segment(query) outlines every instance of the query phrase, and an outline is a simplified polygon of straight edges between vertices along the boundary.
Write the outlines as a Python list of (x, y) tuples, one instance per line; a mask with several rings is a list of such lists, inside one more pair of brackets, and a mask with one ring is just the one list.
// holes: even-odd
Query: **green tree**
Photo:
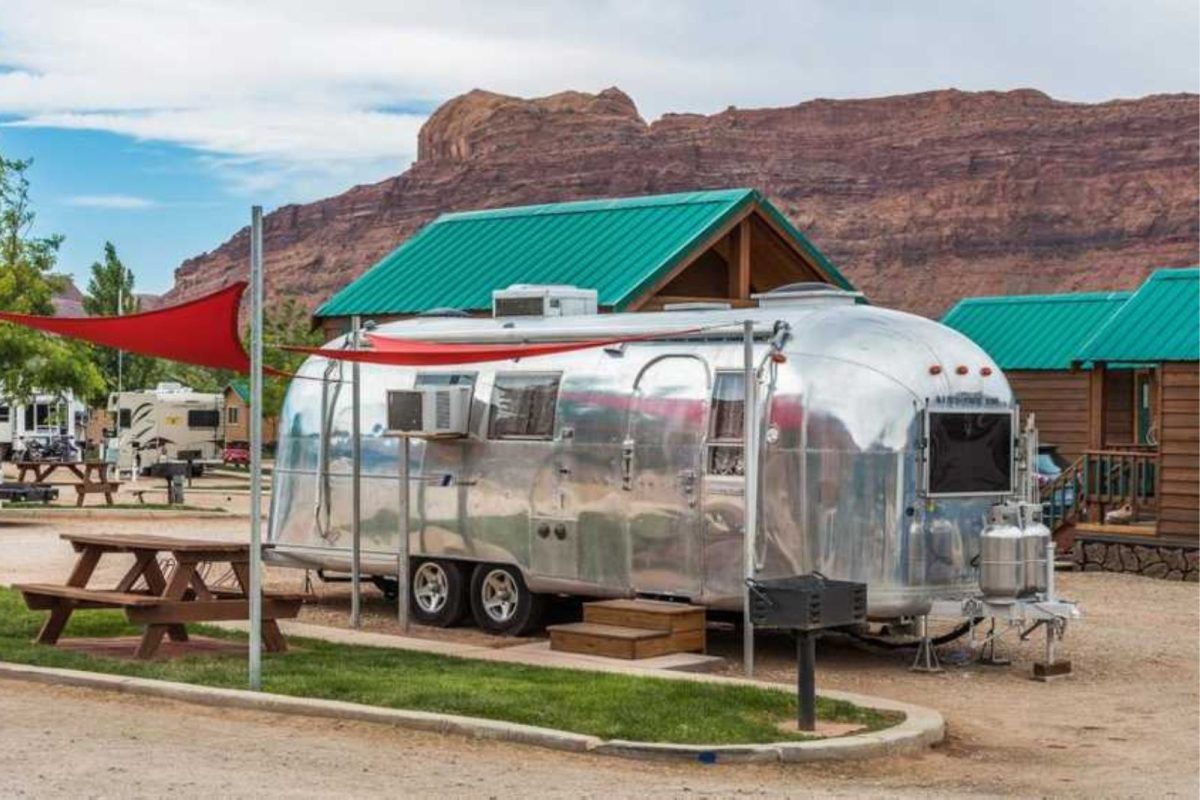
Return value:
[[(83, 300), (83, 309), (91, 316), (127, 315), (140, 312), (141, 303), (134, 293), (135, 279), (133, 273), (121, 261), (113, 244), (107, 241), (104, 246), (104, 259), (93, 263), (86, 293)], [(100, 401), (109, 393), (117, 391), (119, 387), (130, 390), (150, 388), (159, 380), (165, 365), (157, 359), (130, 353), (121, 354), (116, 349), (92, 346), (93, 360), (99, 369), (104, 382), (104, 389), (93, 401)]]
[[(32, 162), (28, 160), (11, 160), (0, 157), (0, 309), (24, 314), (50, 315), (54, 314), (53, 297), (63, 287), (62, 280), (52, 274), (62, 240), (60, 235), (37, 237), (32, 232), (35, 215), (31, 206), (27, 171)], [(73, 392), (82, 397), (92, 396), (104, 387), (100, 374), (89, 358), (88, 348), (77, 342), (50, 336), (17, 325), (0, 324), (0, 386), (8, 402), (23, 402), (36, 392)]]
[[(308, 310), (293, 298), (288, 298), (264, 310), (263, 330), (264, 336), (263, 360), (265, 365), (286, 373), (295, 373), (307, 357), (303, 354), (290, 352), (279, 349), (279, 345), (321, 346), (324, 342), (321, 332), (313, 329)], [(265, 417), (279, 417), (289, 383), (287, 378), (267, 376), (264, 380), (263, 391), (263, 413)], [(246, 338), (248, 350), (249, 334), (247, 330)]]

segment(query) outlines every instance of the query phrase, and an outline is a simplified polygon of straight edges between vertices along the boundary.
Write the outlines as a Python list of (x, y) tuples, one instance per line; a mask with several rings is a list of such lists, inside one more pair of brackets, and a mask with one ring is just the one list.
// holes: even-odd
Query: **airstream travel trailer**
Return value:
[(149, 390), (114, 393), (109, 397), (108, 408), (117, 424), (117, 467), (121, 472), (146, 468), (165, 460), (190, 460), (198, 463), (219, 462), (223, 445), (224, 398), (222, 394), (197, 392), (178, 383), (164, 382)]
[[(409, 561), (416, 619), (431, 624), (452, 624), (471, 606), (480, 625), (496, 632), (520, 629), (539, 593), (686, 599), (716, 609), (741, 609), (743, 598), (743, 322), (753, 321), (758, 382), (760, 503), (755, 572), (764, 578), (812, 572), (868, 584), (871, 617), (894, 618), (927, 613), (935, 600), (977, 594), (980, 539), (991, 506), (1015, 492), (1015, 406), (1006, 378), (984, 352), (961, 334), (928, 319), (859, 303), (854, 293), (800, 285), (761, 295), (754, 309), (690, 308), (653, 313), (501, 318), (417, 318), (378, 326), (375, 335), (443, 342), (517, 342), (639, 337), (633, 341), (544, 357), (436, 368), (361, 365), (361, 573), (382, 578), (397, 575), (401, 502), (397, 438), (389, 436), (389, 391), (416, 390), (442, 409), (441, 429), (411, 443), (409, 466)], [(313, 356), (291, 385), (281, 418), (273, 485), (269, 560), (303, 569), (349, 570), (351, 549), (350, 365)], [(391, 409), (417, 424), (421, 408)]]

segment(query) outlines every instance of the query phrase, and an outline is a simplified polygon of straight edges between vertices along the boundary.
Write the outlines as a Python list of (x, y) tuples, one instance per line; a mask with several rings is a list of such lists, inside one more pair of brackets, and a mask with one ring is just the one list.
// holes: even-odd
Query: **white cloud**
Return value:
[(750, 4), (695, 0), (594, 0), (498, 3), (475, 0), (344, 0), (334, 4), (286, 0), (56, 0), (3, 0), (0, 11), (0, 113), (17, 116), (21, 125), (93, 129), (185, 145), (211, 155), (213, 166), (246, 191), (277, 185), (306, 193), (333, 191), (350, 182), (379, 179), (403, 169), (415, 154), (416, 134), (428, 106), (475, 87), (530, 97), (570, 88), (593, 91), (615, 84), (632, 94), (648, 120), (666, 111), (714, 112), (726, 106), (787, 105), (815, 97), (873, 96), (953, 86), (966, 89), (1036, 87), (1063, 99), (1096, 100), (1161, 91), (1197, 91), (1198, 13), (1194, 0), (1148, 0), (1134, 13), (1120, 0), (1017, 0), (995, 5), (940, 0), (908, 5), (825, 0)]
[(84, 208), (115, 210), (143, 210), (156, 207), (158, 203), (151, 199), (137, 196), (121, 194), (101, 194), (99, 195), (76, 195), (67, 197), (62, 201), (65, 205)]

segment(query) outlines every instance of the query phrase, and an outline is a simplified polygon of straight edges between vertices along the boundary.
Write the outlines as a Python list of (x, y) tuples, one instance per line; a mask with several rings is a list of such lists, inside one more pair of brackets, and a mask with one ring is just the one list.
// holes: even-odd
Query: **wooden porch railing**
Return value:
[(1156, 448), (1140, 446), (1135, 448), (1086, 451), (1083, 456), (1063, 470), (1056, 479), (1042, 488), (1041, 498), (1046, 507), (1046, 524), (1055, 532), (1065, 525), (1091, 518), (1102, 522), (1106, 512), (1129, 505), (1131, 512), (1131, 521), (1136, 521), (1148, 510), (1154, 508), (1157, 501), (1158, 453)]

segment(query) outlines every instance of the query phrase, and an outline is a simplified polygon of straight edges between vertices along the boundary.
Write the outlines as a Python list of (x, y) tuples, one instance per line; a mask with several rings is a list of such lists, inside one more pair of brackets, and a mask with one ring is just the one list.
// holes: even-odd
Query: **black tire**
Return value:
[(420, 624), (437, 627), (451, 627), (463, 622), (468, 610), (466, 595), (466, 578), (462, 568), (457, 562), (429, 559), (415, 559), (410, 564), (409, 587), (409, 604), (411, 617)]
[[(477, 626), (486, 632), (503, 635), (520, 636), (529, 634), (540, 628), (547, 604), (547, 597), (529, 591), (519, 570), (512, 566), (492, 564), (478, 564), (472, 575), (470, 590), (471, 611)], [(510, 598), (497, 603), (497, 583), (507, 587)]]

